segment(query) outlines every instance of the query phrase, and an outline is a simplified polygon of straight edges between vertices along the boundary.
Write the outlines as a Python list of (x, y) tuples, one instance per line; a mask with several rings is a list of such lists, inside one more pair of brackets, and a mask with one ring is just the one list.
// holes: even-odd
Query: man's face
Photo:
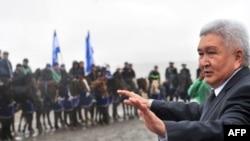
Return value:
[(235, 70), (239, 68), (241, 63), (242, 63), (242, 56), (239, 55), (239, 49), (231, 49), (227, 47), (224, 46), (223, 42), (223, 38), (217, 35), (213, 34), (208, 34), (206, 35), (201, 37), (199, 45), (198, 44), (199, 62), (201, 68), (204, 72), (206, 82), (212, 86), (214, 88), (216, 88), (221, 85), (232, 75)]
[(28, 62), (24, 61), (23, 62), (23, 66), (28, 66)]
[(20, 66), (16, 68), (18, 69), (16, 70), (21, 71), (22, 69), (22, 67)]
[(55, 65), (54, 68), (55, 70), (59, 70), (59, 68), (60, 70), (59, 65)]
[(172, 68), (174, 65), (175, 64), (171, 63), (168, 65)]
[(78, 64), (80, 65), (78, 66), (83, 67), (84, 65), (84, 63), (82, 62)]
[(8, 59), (8, 54), (3, 54), (3, 58), (6, 59)]

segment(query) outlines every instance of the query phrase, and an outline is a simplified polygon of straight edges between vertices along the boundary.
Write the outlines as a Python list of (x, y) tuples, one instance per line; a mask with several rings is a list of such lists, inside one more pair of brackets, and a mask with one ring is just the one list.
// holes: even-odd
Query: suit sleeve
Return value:
[[(219, 97), (221, 97), (220, 101), (215, 105), (213, 110), (210, 110), (210, 113), (207, 113), (207, 111), (198, 105), (193, 104), (177, 103), (167, 103), (158, 101), (154, 101), (151, 106), (152, 111), (160, 118), (164, 121), (166, 128), (168, 137), (168, 141), (204, 141), (221, 141), (224, 139), (223, 130), (223, 125), (250, 125), (250, 96), (249, 94), (250, 88), (248, 84), (240, 83), (232, 89), (224, 91)], [(203, 111), (202, 115), (206, 113), (206, 118), (203, 119), (199, 118), (202, 110)]]
[(150, 108), (160, 119), (165, 120), (181, 121), (182, 120), (199, 120), (200, 114), (201, 116), (201, 111), (203, 106), (198, 104), (195, 102), (189, 103), (191, 104), (186, 104), (182, 102), (166, 102), (158, 100), (154, 100), (152, 103), (151, 108)]

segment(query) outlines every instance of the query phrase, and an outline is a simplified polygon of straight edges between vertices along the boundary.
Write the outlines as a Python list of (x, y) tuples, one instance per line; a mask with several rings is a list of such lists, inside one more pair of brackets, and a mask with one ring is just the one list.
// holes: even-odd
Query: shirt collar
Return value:
[[(221, 91), (231, 78), (243, 67), (241, 67), (235, 71), (223, 84), (216, 88), (214, 90), (216, 97), (218, 96)], [(212, 87), (212, 89), (213, 89), (213, 88)]]

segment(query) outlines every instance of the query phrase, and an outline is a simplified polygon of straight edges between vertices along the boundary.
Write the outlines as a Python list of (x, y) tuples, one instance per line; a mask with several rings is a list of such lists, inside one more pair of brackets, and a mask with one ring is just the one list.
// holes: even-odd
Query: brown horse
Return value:
[[(124, 104), (122, 101), (122, 106), (124, 115), (124, 119), (131, 119), (137, 117), (135, 118), (139, 118), (139, 116), (136, 108), (130, 105)], [(134, 83), (134, 79), (129, 79), (125, 80), (125, 85), (126, 83), (125, 89), (129, 91), (134, 91), (132, 92), (138, 93), (138, 86), (137, 88), (135, 81)], [(129, 98), (123, 95), (122, 96), (122, 100)]]
[[(41, 95), (40, 99), (43, 106), (42, 106), (36, 111), (37, 113), (37, 119), (38, 125), (39, 130), (46, 129), (47, 129), (47, 127), (45, 118), (46, 116), (50, 129), (54, 128), (53, 127), (50, 118), (51, 105), (56, 102), (58, 93), (58, 85), (53, 81), (44, 81), (38, 80), (37, 82), (39, 90), (40, 90)], [(43, 124), (44, 128), (40, 127), (40, 116), (44, 117), (43, 118)]]
[(106, 80), (99, 79), (94, 81), (93, 81), (91, 86), (92, 86), (94, 94), (95, 94), (97, 108), (96, 111), (96, 121), (98, 121), (101, 125), (104, 124), (109, 124), (110, 120), (109, 110), (109, 106), (111, 102), (111, 98), (108, 92), (107, 86), (106, 84)]
[(22, 113), (20, 119), (19, 125), (19, 129), (17, 130), (21, 131), (21, 123), (23, 118), (25, 119), (25, 123), (23, 128), (23, 132), (25, 132), (27, 126), (30, 133), (33, 133), (32, 123), (33, 119), (33, 113), (35, 110), (34, 106), (35, 107), (39, 107), (39, 103), (37, 103), (38, 98), (37, 87), (36, 81), (34, 76), (32, 73), (28, 73), (25, 75), (16, 75), (16, 77), (14, 77), (12, 82), (11, 85), (11, 91), (14, 101), (21, 105)]
[[(77, 97), (75, 96), (79, 97), (79, 103), (75, 109), (74, 113), (72, 113), (74, 118), (73, 120), (78, 120), (76, 119), (77, 115), (78, 115), (81, 121), (84, 122), (87, 127), (89, 126), (90, 119), (91, 119), (91, 124), (94, 125), (96, 124), (94, 120), (94, 108), (93, 97), (91, 93), (90, 88), (85, 78), (81, 77), (77, 78), (79, 79), (76, 79), (69, 84), (69, 87), (71, 95)], [(85, 121), (83, 118), (81, 112), (83, 107), (84, 111)], [(90, 113), (90, 118), (89, 118), (88, 114)]]
[(122, 97), (117, 92), (117, 90), (127, 89), (126, 87), (126, 83), (122, 79), (112, 78), (108, 78), (106, 82), (108, 90), (110, 95), (112, 95), (113, 99), (112, 106), (112, 116), (114, 120), (118, 120), (120, 117), (120, 115), (118, 113), (118, 107), (119, 105), (122, 101)]
[(143, 97), (147, 99), (148, 99), (148, 94), (149, 84), (147, 79), (142, 77), (141, 78), (137, 78), (137, 80), (136, 80), (139, 91), (139, 94)]

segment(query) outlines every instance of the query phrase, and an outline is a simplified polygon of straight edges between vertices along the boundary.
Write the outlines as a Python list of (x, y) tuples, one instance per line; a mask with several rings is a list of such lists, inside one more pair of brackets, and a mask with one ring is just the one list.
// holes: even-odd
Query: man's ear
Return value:
[(240, 65), (243, 64), (244, 60), (244, 56), (243, 58), (244, 54), (243, 56), (243, 50), (238, 48), (237, 50), (236, 48), (235, 55), (235, 61), (237, 61)]

